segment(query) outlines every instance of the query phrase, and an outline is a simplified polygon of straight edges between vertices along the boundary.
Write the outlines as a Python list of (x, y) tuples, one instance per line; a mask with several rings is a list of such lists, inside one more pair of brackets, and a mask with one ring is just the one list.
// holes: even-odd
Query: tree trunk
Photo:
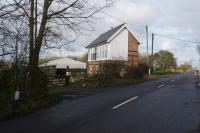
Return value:
[[(29, 57), (29, 69), (28, 82), (28, 86), (27, 84), (29, 96), (32, 96), (32, 98), (40, 98), (44, 96), (45, 96), (46, 84), (46, 76), (42, 73), (38, 67), (39, 57), (40, 50), (42, 45), (43, 39), (44, 34), (47, 21), (47, 16), (48, 6), (45, 2), (42, 19), (39, 32), (37, 38), (35, 35), (34, 29), (35, 24), (34, 15), (34, 0), (31, 0), (31, 14), (29, 20), (30, 39), (29, 42), (30, 47), (29, 50), (30, 50)], [(34, 40), (34, 35), (35, 37), (35, 39)]]
[(43, 94), (44, 91), (43, 90), (47, 88), (41, 88), (42, 84), (41, 76), (38, 68), (39, 54), (38, 50), (35, 50), (36, 43), (35, 42), (37, 41), (34, 41), (34, 28), (35, 24), (34, 17), (34, 0), (31, 0), (31, 8), (29, 22), (29, 69), (27, 89), (28, 94), (30, 97), (31, 98), (40, 98)]
[(34, 0), (30, 0), (31, 6), (30, 14), (29, 23), (29, 69), (28, 80), (28, 84), (27, 86), (29, 90), (31, 90), (33, 82), (33, 78), (32, 80), (34, 73), (34, 69), (35, 69), (33, 64), (34, 64), (33, 56), (34, 40)]
[(40, 99), (46, 96), (47, 82), (46, 76), (43, 72), (42, 73), (38, 67), (39, 55), (39, 51), (35, 51), (35, 49), (32, 56), (31, 65), (30, 63), (29, 68), (28, 85), (28, 96), (33, 99)]

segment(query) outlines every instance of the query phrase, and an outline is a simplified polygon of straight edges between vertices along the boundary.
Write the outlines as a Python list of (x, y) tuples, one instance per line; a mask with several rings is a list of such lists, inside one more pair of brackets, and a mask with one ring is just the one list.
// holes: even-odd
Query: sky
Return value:
[[(151, 54), (151, 33), (154, 33), (191, 41), (200, 42), (200, 19), (199, 15), (200, 11), (200, 0), (118, 0), (111, 8), (107, 9), (100, 13), (96, 14), (93, 25), (94, 29), (89, 31), (86, 31), (86, 35), (81, 35), (77, 37), (75, 42), (71, 44), (71, 51), (60, 50), (53, 53), (62, 56), (67, 54), (70, 55), (80, 55), (86, 52), (85, 46), (86, 46), (102, 33), (120, 24), (125, 22), (130, 30), (138, 37), (141, 43), (138, 50), (142, 53), (146, 52), (145, 26), (148, 25), (149, 31), (149, 51)], [(198, 44), (181, 41), (176, 40), (172, 39), (155, 36), (154, 47), (154, 52), (161, 50), (168, 50), (174, 53), (175, 56), (179, 65), (184, 63), (188, 61), (192, 62), (194, 67), (200, 66), (199, 60), (200, 56), (197, 51), (196, 48)]]

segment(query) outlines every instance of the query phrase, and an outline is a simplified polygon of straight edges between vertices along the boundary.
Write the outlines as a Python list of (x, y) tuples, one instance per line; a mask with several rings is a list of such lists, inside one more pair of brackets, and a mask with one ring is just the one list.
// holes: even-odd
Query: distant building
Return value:
[(102, 34), (98, 37), (91, 43), (86, 47), (88, 50), (88, 54), (87, 73), (90, 74), (96, 74), (99, 70), (99, 66), (103, 63), (107, 62), (107, 63), (115, 61), (123, 61), (127, 66), (136, 65), (138, 64), (138, 45), (140, 44), (138, 40), (130, 31), (127, 27), (126, 24), (122, 24)]
[(54, 68), (54, 70), (52, 73), (52, 69), (51, 70), (51, 74), (54, 75), (64, 75), (66, 74), (66, 70), (68, 66), (71, 72), (84, 71), (86, 70), (86, 63), (75, 60), (67, 57), (63, 57), (63, 58), (47, 61), (47, 62), (40, 65), (38, 66), (41, 68), (50, 68)]

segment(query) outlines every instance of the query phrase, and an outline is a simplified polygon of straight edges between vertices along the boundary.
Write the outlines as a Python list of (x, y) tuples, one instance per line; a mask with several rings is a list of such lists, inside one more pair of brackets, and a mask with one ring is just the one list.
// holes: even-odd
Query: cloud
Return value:
[(125, 22), (133, 23), (141, 25), (144, 24), (148, 24), (145, 22), (150, 22), (154, 20), (157, 16), (157, 13), (153, 6), (149, 4), (139, 4), (132, 2), (131, 2), (128, 0), (124, 0), (117, 3), (115, 7), (111, 9), (109, 13), (113, 15), (114, 16), (118, 17), (120, 19)]
[[(133, 0), (120, 0), (114, 6), (104, 11), (110, 15), (106, 15), (105, 13), (98, 13), (95, 17), (98, 19), (93, 19), (94, 23), (92, 26), (95, 28), (91, 31), (84, 31), (85, 35), (79, 36), (76, 42), (70, 45), (75, 49), (74, 54), (80, 51), (84, 51), (84, 47), (96, 38), (97, 36), (111, 28), (124, 22), (127, 22), (129, 28), (139, 36), (142, 43), (139, 48), (141, 52), (146, 52), (145, 25), (149, 25), (150, 36), (152, 32), (167, 35), (185, 40), (200, 41), (199, 37), (200, 33), (200, 20), (199, 16), (200, 8), (200, 0), (172, 0), (174, 1), (166, 0)], [(163, 49), (172, 51), (177, 58), (179, 64), (183, 63), (189, 60), (193, 60), (193, 65), (198, 67), (198, 60), (199, 56), (196, 49), (196, 44), (189, 43), (161, 37), (155, 36), (155, 52)], [(95, 0), (93, 1), (99, 1)]]
[(171, 49), (171, 45), (170, 42), (164, 42), (163, 44), (162, 42), (161, 49), (164, 50), (170, 50)]

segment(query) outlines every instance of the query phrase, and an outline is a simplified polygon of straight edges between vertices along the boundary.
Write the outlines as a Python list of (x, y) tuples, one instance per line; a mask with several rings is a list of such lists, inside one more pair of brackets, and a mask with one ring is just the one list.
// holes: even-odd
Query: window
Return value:
[(91, 50), (90, 48), (90, 56), (91, 60), (96, 60), (96, 48), (92, 48)]
[(89, 51), (90, 55), (89, 53), (90, 57), (90, 60), (94, 61), (95, 60), (101, 60), (109, 58), (108, 57), (108, 45), (101, 45), (103, 46), (99, 46), (95, 48), (91, 48)]
[(97, 52), (98, 50), (98, 59), (102, 60), (103, 59), (107, 59), (108, 57), (108, 45), (101, 45), (103, 46), (99, 46)]
[(101, 45), (100, 50), (100, 59), (104, 58), (103, 57), (103, 50)]
[(107, 58), (108, 56), (108, 45), (103, 46), (104, 48), (104, 58)]

